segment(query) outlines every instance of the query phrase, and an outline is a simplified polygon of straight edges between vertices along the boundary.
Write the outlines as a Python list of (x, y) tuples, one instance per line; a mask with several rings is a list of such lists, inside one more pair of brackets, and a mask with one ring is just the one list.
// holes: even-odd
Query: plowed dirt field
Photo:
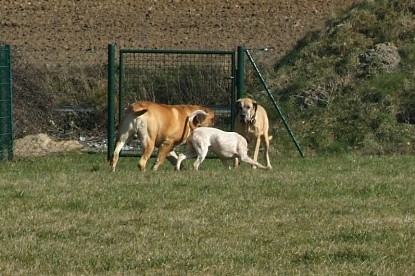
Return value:
[(0, 4), (0, 43), (11, 44), (15, 50), (30, 63), (44, 64), (87, 63), (106, 63), (107, 44), (113, 42), (121, 47), (134, 48), (179, 49), (212, 49), (229, 50), (241, 45), (251, 48), (275, 47), (270, 58), (278, 58), (288, 51), (295, 43), (307, 33), (323, 27), (325, 22), (340, 12), (349, 9), (357, 0), (340, 1), (336, 0), (202, 0), (104, 0), (97, 1), (83, 0), (38, 0), (28, 1), (2, 0)]

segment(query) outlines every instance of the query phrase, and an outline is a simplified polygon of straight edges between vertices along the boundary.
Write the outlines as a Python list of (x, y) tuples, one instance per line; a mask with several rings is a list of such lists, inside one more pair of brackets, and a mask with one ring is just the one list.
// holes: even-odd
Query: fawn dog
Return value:
[(206, 107), (195, 105), (168, 105), (145, 101), (141, 101), (132, 104), (127, 108), (118, 128), (118, 132), (116, 140), (116, 145), (110, 165), (112, 171), (115, 171), (120, 151), (128, 139), (132, 137), (137, 137), (141, 144), (142, 150), (142, 155), (138, 165), (140, 170), (145, 170), (146, 164), (156, 146), (159, 149), (157, 158), (152, 168), (153, 170), (157, 170), (164, 162), (168, 154), (178, 157), (173, 150), (174, 147), (185, 142), (190, 134), (189, 125), (187, 121), (190, 114), (196, 110), (203, 110), (207, 114), (202, 122), (197, 123), (202, 126), (211, 126), (214, 122), (214, 112), (210, 109)]
[(269, 154), (269, 142), (273, 137), (268, 135), (269, 127), (269, 122), (266, 110), (254, 100), (249, 98), (242, 98), (237, 101), (238, 109), (235, 124), (235, 131), (240, 134), (247, 139), (248, 143), (255, 142), (255, 148), (253, 158), (253, 160), (257, 161), (261, 139), (265, 146), (265, 151), (264, 153), (267, 165), (268, 168), (272, 168), (270, 161)]
[[(265, 169), (268, 168), (253, 160), (247, 155), (248, 148), (246, 139), (236, 132), (226, 132), (216, 128), (202, 126), (197, 122), (204, 122), (200, 117), (207, 116), (209, 114), (201, 110), (197, 110), (190, 115), (188, 121), (191, 132), (187, 142), (187, 149), (185, 154), (180, 154), (176, 164), (176, 169), (180, 170), (181, 162), (187, 158), (198, 156), (193, 165), (194, 169), (198, 170), (200, 165), (204, 160), (210, 148), (220, 159), (225, 167), (226, 165), (226, 160), (231, 159), (239, 159), (254, 166)], [(240, 162), (234, 162), (236, 167)], [(193, 119), (197, 116), (199, 116), (198, 120)]]

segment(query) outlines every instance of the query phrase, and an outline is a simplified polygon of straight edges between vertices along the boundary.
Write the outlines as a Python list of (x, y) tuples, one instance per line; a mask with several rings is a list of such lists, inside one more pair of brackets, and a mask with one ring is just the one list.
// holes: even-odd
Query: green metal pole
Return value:
[(245, 53), (244, 55), (245, 48), (242, 46), (238, 46), (237, 51), (237, 73), (236, 77), (237, 95), (237, 99), (243, 98), (244, 94), (244, 80), (245, 66), (244, 61)]
[(0, 162), (5, 159), (5, 154), (7, 154), (7, 159), (12, 161), (13, 157), (13, 104), (12, 100), (13, 96), (12, 89), (12, 76), (11, 45), (4, 45), (0, 47)]
[(238, 98), (237, 99), (236, 90), (236, 81), (237, 77), (236, 75), (237, 71), (236, 66), (236, 51), (233, 51), (231, 55), (231, 76), (232, 74), (231, 81), (231, 89), (230, 87), (231, 95), (231, 130), (234, 131), (235, 129), (236, 109), (236, 102)]
[(295, 137), (284, 116), (276, 101), (271, 93), (269, 88), (258, 68), (249, 51), (247, 50), (245, 51), (250, 61), (254, 68), (257, 75), (260, 79), (262, 84), (267, 92), (267, 93), (271, 100), (279, 115), (282, 120), (285, 127), (291, 137), (302, 157), (306, 156), (305, 155), (303, 151)]
[(124, 109), (124, 99), (123, 101), (124, 93), (124, 89), (125, 73), (124, 56), (122, 48), (119, 52), (119, 76), (118, 95), (118, 105), (119, 115), (118, 122), (120, 122), (122, 118)]
[(115, 105), (114, 101), (115, 95), (115, 44), (109, 44), (108, 47), (108, 91), (107, 100), (108, 108), (107, 106), (108, 112), (107, 139), (107, 157), (108, 161), (112, 159), (115, 143), (114, 139), (115, 129)]

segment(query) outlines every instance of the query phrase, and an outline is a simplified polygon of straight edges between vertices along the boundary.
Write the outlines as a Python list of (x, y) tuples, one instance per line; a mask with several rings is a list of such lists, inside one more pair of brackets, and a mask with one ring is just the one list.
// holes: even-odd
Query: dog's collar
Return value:
[(243, 122), (243, 124), (248, 126), (251, 125), (255, 125), (256, 122), (255, 113), (250, 119), (248, 122)]
[(250, 123), (253, 125), (255, 125), (256, 121), (256, 110), (255, 108), (255, 112), (251, 118)]

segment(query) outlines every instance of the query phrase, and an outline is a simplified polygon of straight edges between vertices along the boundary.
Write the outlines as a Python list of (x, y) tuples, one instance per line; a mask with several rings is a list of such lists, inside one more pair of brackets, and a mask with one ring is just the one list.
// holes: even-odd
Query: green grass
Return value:
[[(108, 172), (104, 154), (66, 154), (17, 160), (0, 164), (0, 275), (25, 274), (108, 274), (139, 274), (260, 275), (277, 274), (281, 275), (306, 274), (331, 275), (408, 275), (415, 271), (414, 245), (415, 241), (415, 172), (413, 156), (385, 156), (381, 157), (344, 155), (335, 157), (282, 158), (274, 159), (272, 171), (254, 170), (244, 165), (237, 170), (227, 171), (215, 159), (204, 161), (201, 171), (173, 171), (169, 164), (165, 164), (159, 172), (138, 172), (136, 158), (122, 158), (115, 173)], [(192, 160), (186, 163), (190, 169)]]

